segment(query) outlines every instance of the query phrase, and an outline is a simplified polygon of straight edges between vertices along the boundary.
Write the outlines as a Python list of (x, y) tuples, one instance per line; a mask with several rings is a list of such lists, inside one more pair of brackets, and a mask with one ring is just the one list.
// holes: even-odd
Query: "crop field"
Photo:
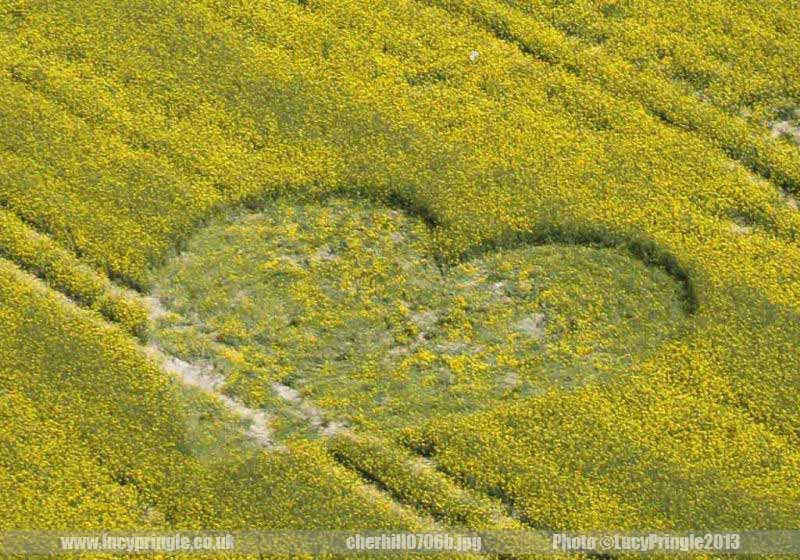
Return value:
[(0, 0), (0, 554), (8, 531), (446, 531), (800, 531), (800, 6), (796, 0), (186, 0)]

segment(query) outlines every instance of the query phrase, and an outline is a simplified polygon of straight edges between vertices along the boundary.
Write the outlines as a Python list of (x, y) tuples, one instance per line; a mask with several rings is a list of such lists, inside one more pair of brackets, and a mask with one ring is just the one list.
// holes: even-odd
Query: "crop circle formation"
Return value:
[(252, 406), (269, 406), (272, 382), (284, 383), (351, 425), (380, 430), (407, 426), (424, 419), (485, 409), (501, 401), (538, 395), (553, 387), (576, 387), (624, 374), (636, 355), (645, 355), (678, 334), (686, 321), (680, 284), (666, 272), (617, 249), (571, 245), (531, 245), (494, 251), (458, 263), (438, 264), (429, 225), (401, 211), (366, 200), (332, 199), (320, 203), (286, 200), (276, 202), (262, 211), (231, 215), (214, 221), (191, 240), (185, 250), (158, 273), (157, 290), (172, 312), (162, 321), (157, 335), (171, 350), (192, 359), (211, 359), (225, 375), (225, 391)]

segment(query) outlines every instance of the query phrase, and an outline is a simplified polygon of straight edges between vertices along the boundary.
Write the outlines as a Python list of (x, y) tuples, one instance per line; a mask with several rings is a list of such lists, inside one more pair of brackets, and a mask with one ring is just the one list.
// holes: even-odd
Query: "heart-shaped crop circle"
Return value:
[(681, 284), (666, 271), (646, 264), (620, 249), (554, 244), (503, 249), (447, 266), (436, 263), (434, 240), (426, 223), (399, 210), (361, 199), (330, 199), (320, 203), (283, 199), (261, 211), (235, 214), (216, 219), (189, 241), (184, 252), (166, 264), (156, 276), (156, 290), (171, 312), (161, 319), (154, 336), (169, 351), (189, 359), (210, 361), (225, 379), (224, 391), (253, 407), (273, 407), (275, 382), (287, 385), (325, 411), (355, 427), (372, 430), (402, 428), (437, 416), (472, 412), (557, 387), (570, 388), (624, 374), (632, 364), (680, 333), (687, 323)]

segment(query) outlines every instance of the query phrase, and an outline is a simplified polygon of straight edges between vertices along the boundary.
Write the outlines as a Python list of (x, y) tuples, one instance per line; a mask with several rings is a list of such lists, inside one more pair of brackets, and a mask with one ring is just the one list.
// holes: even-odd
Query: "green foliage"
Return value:
[[(271, 384), (277, 381), (289, 384), (333, 415), (370, 431), (404, 427), (426, 418), (468, 412), (557, 386), (569, 388), (623, 374), (636, 362), (685, 329), (687, 308), (681, 284), (665, 271), (650, 267), (619, 250), (556, 245), (498, 250), (461, 262), (437, 264), (431, 231), (423, 222), (368, 201), (333, 199), (322, 205), (278, 199), (260, 213), (246, 213), (213, 222), (186, 245), (184, 252), (160, 271), (153, 285), (171, 310), (155, 333), (169, 350), (191, 360), (210, 359), (226, 378), (225, 391), (252, 406), (272, 406)], [(563, 235), (564, 242), (589, 242), (585, 237)]]

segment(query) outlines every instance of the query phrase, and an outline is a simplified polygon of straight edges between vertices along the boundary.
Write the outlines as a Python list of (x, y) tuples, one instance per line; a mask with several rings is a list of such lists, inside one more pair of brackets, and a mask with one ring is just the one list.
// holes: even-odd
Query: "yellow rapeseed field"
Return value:
[[(800, 118), (800, 7), (795, 0), (381, 0), (1, 1), (0, 15), (0, 529), (426, 529), (437, 528), (581, 530), (800, 529), (800, 151), (790, 132)], [(243, 406), (267, 411), (274, 448), (262, 449), (245, 435), (247, 424), (211, 395), (184, 387), (160, 364), (159, 352), (220, 375), (215, 390)]]

